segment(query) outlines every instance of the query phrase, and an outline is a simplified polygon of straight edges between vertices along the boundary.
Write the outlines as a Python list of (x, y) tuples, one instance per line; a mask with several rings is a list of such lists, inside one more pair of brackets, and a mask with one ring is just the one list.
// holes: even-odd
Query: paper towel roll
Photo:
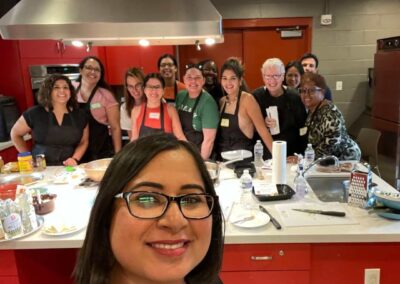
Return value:
[(272, 147), (272, 183), (275, 184), (285, 184), (287, 183), (286, 176), (286, 141), (274, 141)]

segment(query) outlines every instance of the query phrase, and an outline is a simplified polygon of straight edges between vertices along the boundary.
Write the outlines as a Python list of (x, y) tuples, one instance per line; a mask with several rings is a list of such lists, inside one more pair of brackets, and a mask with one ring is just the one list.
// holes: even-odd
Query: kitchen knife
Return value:
[(305, 209), (291, 209), (293, 210), (301, 212), (317, 214), (332, 216), (339, 217), (345, 217), (346, 213), (345, 212), (335, 211), (325, 211), (321, 210)]
[(263, 206), (259, 205), (259, 208), (261, 211), (269, 216), (272, 223), (275, 227), (276, 229), (280, 230), (281, 228), (281, 226), (277, 220), (266, 210)]

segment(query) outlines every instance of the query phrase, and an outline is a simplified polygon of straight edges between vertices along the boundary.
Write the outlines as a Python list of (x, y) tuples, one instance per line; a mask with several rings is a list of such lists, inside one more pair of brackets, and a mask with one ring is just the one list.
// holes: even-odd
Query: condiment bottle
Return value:
[(28, 174), (33, 172), (33, 159), (31, 153), (32, 152), (23, 152), (18, 154), (18, 162), (19, 170), (21, 174)]

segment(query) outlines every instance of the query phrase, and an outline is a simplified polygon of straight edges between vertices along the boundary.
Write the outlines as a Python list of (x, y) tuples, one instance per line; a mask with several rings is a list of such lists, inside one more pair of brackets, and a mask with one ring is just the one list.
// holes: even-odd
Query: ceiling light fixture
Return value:
[(82, 41), (78, 40), (74, 40), (71, 42), (73, 46), (78, 47), (82, 47), (84, 45)]
[(205, 41), (206, 45), (210, 45), (208, 46), (215, 44), (215, 42), (216, 42), (214, 38), (206, 38)]
[(139, 45), (144, 46), (149, 46), (150, 42), (149, 41), (145, 39), (141, 39), (140, 41), (139, 39)]

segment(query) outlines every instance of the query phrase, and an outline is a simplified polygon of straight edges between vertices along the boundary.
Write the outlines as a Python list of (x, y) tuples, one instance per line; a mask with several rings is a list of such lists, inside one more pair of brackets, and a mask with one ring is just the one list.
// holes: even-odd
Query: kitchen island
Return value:
[[(364, 283), (364, 269), (379, 268), (381, 283), (400, 283), (400, 275), (395, 271), (400, 265), (400, 222), (382, 218), (374, 214), (369, 214), (366, 210), (342, 204), (335, 204), (345, 210), (349, 219), (348, 224), (334, 224), (333, 217), (328, 216), (324, 225), (286, 225), (278, 208), (295, 204), (299, 206), (307, 205), (324, 206), (311, 191), (304, 196), (294, 196), (288, 200), (269, 202), (259, 202), (254, 199), (254, 205), (262, 204), (282, 225), (282, 230), (277, 230), (271, 223), (255, 228), (242, 228), (230, 223), (233, 215), (239, 210), (240, 189), (238, 179), (233, 179), (229, 171), (225, 169), (225, 174), (216, 189), (221, 201), (222, 208), (226, 216), (224, 260), (221, 275), (224, 283)], [(82, 245), (85, 234), (85, 229), (74, 234), (62, 236), (48, 236), (39, 231), (22, 239), (0, 243), (0, 283), (73, 283), (70, 277), (78, 250)], [(50, 186), (51, 190), (57, 192), (56, 211), (44, 217), (50, 219), (52, 214), (64, 214), (68, 208), (76, 214), (81, 214), (81, 219), (87, 220), (90, 208), (96, 193), (96, 187), (79, 187), (68, 184)], [(373, 179), (380, 189), (395, 190), (374, 174)], [(288, 170), (288, 184), (293, 187), (293, 173)], [(77, 203), (82, 205), (78, 210)], [(303, 213), (307, 216), (312, 214)]]

